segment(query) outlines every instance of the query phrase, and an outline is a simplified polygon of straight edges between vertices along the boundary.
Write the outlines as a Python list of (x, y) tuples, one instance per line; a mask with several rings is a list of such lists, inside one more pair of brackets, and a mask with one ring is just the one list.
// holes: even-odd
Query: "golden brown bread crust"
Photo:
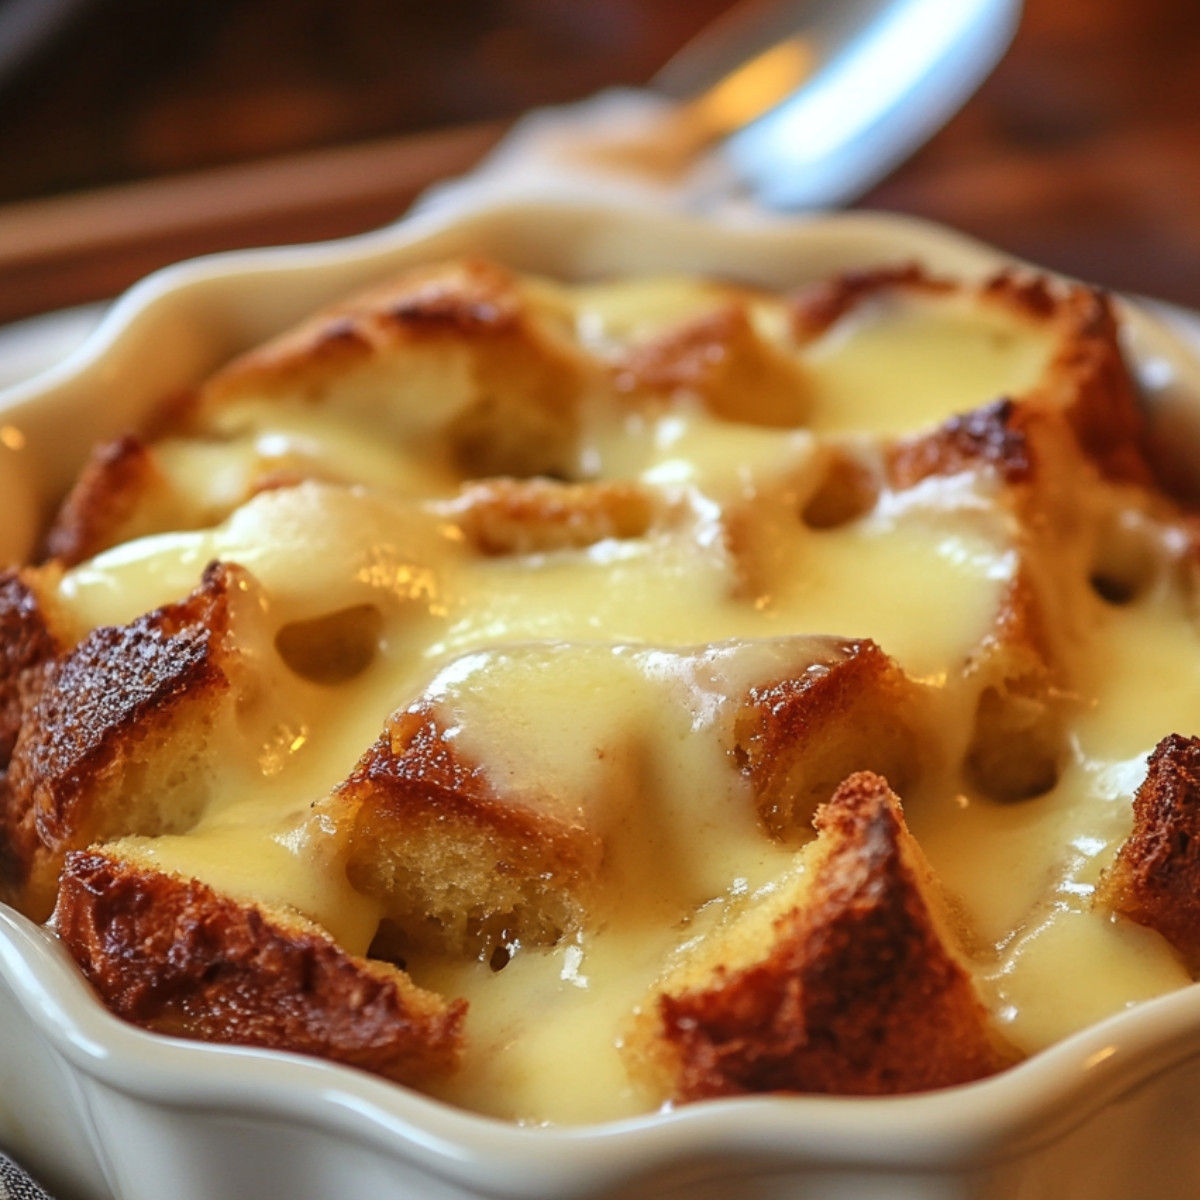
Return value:
[(1118, 327), (1111, 299), (1103, 292), (1082, 285), (1059, 285), (1045, 276), (1010, 270), (1001, 272), (984, 286), (984, 297), (1053, 322), (1056, 327), (1056, 350), (1042, 380), (1027, 401), (1040, 408), (1064, 412), (1082, 451), (1108, 479), (1145, 485), (1156, 482), (1150, 460), (1148, 423), (1137, 388), (1120, 347)]
[(1148, 486), (1156, 481), (1150, 463), (1149, 427), (1136, 386), (1121, 351), (1116, 321), (1108, 297), (1092, 288), (1056, 283), (1042, 276), (1005, 271), (990, 279), (979, 292), (983, 302), (1001, 306), (1046, 327), (1053, 336), (1053, 352), (1038, 383), (1025, 395), (1000, 398), (978, 409), (951, 418), (936, 430), (897, 440), (888, 450), (888, 468), (893, 487), (909, 487), (932, 474), (951, 474), (967, 468), (991, 468), (1008, 483), (1028, 482), (1038, 459), (1031, 441), (1031, 424), (1064, 422), (1078, 448), (1106, 479)]
[(912, 488), (931, 476), (974, 472), (992, 480), (995, 508), (1010, 515), (1015, 566), (990, 629), (966, 665), (965, 673), (980, 689), (974, 727), (965, 765), (968, 784), (995, 801), (1021, 800), (1044, 793), (1056, 784), (1067, 751), (1065, 729), (1073, 684), (1070, 648), (1085, 641), (1076, 613), (1085, 612), (1089, 565), (1078, 557), (1086, 538), (1079, 522), (1079, 494), (1106, 495), (1100, 464), (1081, 455), (1069, 413), (1050, 407), (1036, 393), (1017, 402), (1006, 398), (946, 422), (933, 431), (894, 442), (886, 451), (886, 471), (892, 488)]
[(904, 788), (918, 779), (928, 740), (923, 692), (874, 642), (864, 639), (842, 643), (843, 656), (832, 662), (815, 664), (800, 676), (753, 687), (741, 702), (735, 719), (733, 757), (751, 785), (759, 815), (770, 835), (781, 840), (806, 833), (816, 810), (851, 773), (873, 770)]
[(37, 585), (38, 578), (32, 571), (0, 570), (0, 773), (7, 768), (22, 720), (21, 682), (24, 675), (55, 657), (64, 649), (62, 635), (56, 631)]
[[(887, 453), (892, 486), (907, 488), (932, 473), (950, 474), (968, 467), (991, 465), (1013, 480), (1028, 470), (1022, 429), (1028, 413), (1056, 414), (1067, 422), (1079, 447), (1108, 479), (1145, 484), (1153, 482), (1148, 423), (1139, 401), (1138, 390), (1121, 351), (1116, 318), (1110, 298), (1096, 289), (1056, 280), (1034, 272), (1007, 268), (984, 281), (974, 293), (983, 305), (1003, 309), (1052, 335), (1053, 353), (1042, 378), (1027, 395), (1001, 397), (974, 412), (956, 415), (937, 431), (899, 440)], [(932, 276), (916, 263), (847, 273), (796, 292), (790, 302), (791, 325), (800, 342), (818, 337), (865, 302), (892, 294), (939, 296), (971, 293), (969, 288)]]
[(438, 511), (453, 519), (475, 549), (486, 555), (520, 555), (586, 547), (609, 538), (637, 538), (646, 534), (656, 516), (656, 499), (648, 489), (633, 483), (568, 484), (548, 479), (517, 480), (499, 477), (465, 485), (454, 500), (438, 507)]
[[(1015, 270), (1001, 272), (974, 291), (933, 278), (911, 266), (842, 276), (795, 297), (791, 310), (798, 337), (817, 337), (860, 305), (879, 297), (922, 294), (956, 304), (965, 299), (1007, 311), (1050, 337), (1051, 357), (1039, 381), (1028, 391), (951, 417), (936, 428), (884, 442), (879, 463), (850, 448), (832, 450), (822, 477), (802, 508), (801, 519), (813, 529), (830, 529), (865, 516), (888, 491), (910, 490), (931, 477), (974, 474), (999, 511), (1009, 513), (1016, 570), (988, 633), (965, 666), (965, 676), (980, 692), (965, 764), (966, 786), (996, 800), (1011, 801), (1039, 795), (1054, 785), (1067, 752), (1065, 726), (1079, 662), (1070, 649), (1087, 643), (1076, 614), (1086, 610), (1089, 565), (1073, 552), (1088, 536), (1080, 526), (1079, 496), (1132, 485), (1147, 512), (1163, 504), (1152, 491), (1146, 425), (1135, 386), (1122, 357), (1111, 305), (1101, 293)], [(749, 595), (762, 592), (753, 519), (733, 510), (726, 519), (730, 546)], [(1107, 539), (1101, 532), (1095, 553), (1103, 555)]]
[(383, 736), (371, 747), (327, 803), (332, 819), (348, 831), (346, 876), (358, 890), (379, 900), (397, 935), (396, 944), (439, 949), (489, 960), (495, 951), (515, 942), (531, 945), (551, 945), (583, 920), (583, 897), (594, 884), (603, 854), (599, 836), (545, 811), (534, 796), (498, 792), (478, 764), (465, 760), (435, 715), (418, 705), (393, 715)]
[(45, 539), (45, 554), (67, 566), (75, 565), (120, 542), (141, 534), (170, 528), (174, 509), (168, 500), (169, 485), (156, 464), (153, 452), (141, 439), (129, 433), (97, 446), (61, 507)]
[(1097, 890), (1095, 902), (1159, 933), (1177, 950), (1193, 972), (1200, 970), (1200, 738), (1172, 734), (1164, 738), (1150, 755), (1146, 778), (1137, 790), (1133, 803), (1134, 828), (1119, 850), (1111, 867), (1106, 871)]
[(759, 335), (744, 304), (731, 303), (674, 327), (647, 342), (630, 348), (615, 359), (612, 369), (617, 389), (642, 402), (652, 399), (696, 405), (723, 419), (785, 429), (803, 425), (811, 404), (802, 368)]
[[(70, 650), (22, 673), (19, 724), (8, 769), (0, 781), (0, 826), (7, 868), (0, 882), (0, 895), (35, 919), (46, 919), (52, 907), (57, 878), (66, 851), (124, 834), (184, 831), (200, 816), (206, 796), (198, 761), (205, 754), (205, 739), (230, 691), (224, 638), (229, 616), (229, 594), (241, 577), (235, 568), (212, 566), (195, 592), (184, 601), (154, 611), (125, 626), (97, 628)], [(138, 780), (137, 795), (126, 794), (126, 782)]]
[(738, 1094), (782, 1091), (866, 1095), (896, 1094), (949, 1086), (984, 1077), (1012, 1062), (1012, 1054), (994, 1032), (968, 974), (947, 941), (926, 893), (930, 885), (893, 793), (881, 777), (864, 773), (848, 778), (815, 819), (820, 836), (806, 857), (808, 869), (784, 898), (784, 907), (761, 937), (739, 946), (737, 923), (715, 935), (715, 948), (701, 943), (692, 962), (668, 977), (643, 1012), (642, 1026), (627, 1043), (636, 1070), (650, 1073), (671, 1099), (681, 1102)]
[(1066, 716), (1072, 697), (1064, 687), (1063, 672), (1055, 657), (1041, 601), (1027, 574), (1020, 569), (1005, 590), (992, 627), (966, 667), (966, 674), (979, 684), (979, 696), (964, 768), (968, 782), (990, 799), (1007, 802), (1027, 799), (1048, 792), (1057, 782), (1066, 754)]
[(955, 290), (956, 284), (934, 277), (919, 264), (910, 262), (897, 265), (844, 272), (796, 291), (789, 300), (789, 313), (793, 330), (798, 339), (806, 341), (820, 336), (864, 301), (892, 290), (903, 290), (933, 294), (942, 294)]
[(1080, 285), (1056, 286), (1048, 277), (1003, 271), (989, 284), (984, 295), (998, 297), (1011, 306), (1024, 305), (1034, 311), (1049, 309), (1057, 326), (1055, 355), (1028, 401), (1041, 410), (1063, 410), (1081, 449), (1106, 479), (1149, 487), (1158, 482), (1152, 461), (1148, 419), (1138, 389), (1120, 345), (1120, 334), (1112, 299), (1101, 290)]
[[(414, 269), (374, 289), (328, 309), (219, 371), (198, 393), (184, 417), (185, 428), (209, 428), (240, 403), (289, 395), (371, 422), (381, 436), (416, 437), (464, 475), (549, 475), (568, 478), (575, 472), (581, 396), (585, 381), (581, 360), (558, 328), (556, 313), (535, 306), (511, 272), (493, 262), (468, 258)], [(425, 382), (420, 396), (402, 391), (406, 376)]]
[(887, 448), (887, 472), (891, 486), (898, 489), (911, 488), (932, 475), (951, 475), (966, 470), (993, 470), (1006, 483), (1029, 482), (1034, 469), (1033, 452), (1025, 430), (1022, 410), (1016, 402), (1006, 397), (977, 409), (950, 418), (931, 433), (896, 441)]
[(447, 1000), (420, 988), (393, 966), (348, 955), (317, 927), (290, 913), (235, 902), (198, 882), (160, 872), (110, 851), (96, 849), (68, 854), (54, 917), (55, 929), (107, 1006), (120, 1017), (149, 1029), (178, 1036), (316, 1055), (412, 1085), (452, 1070), (460, 1058), (465, 1002)]
[(321, 311), (263, 345), (245, 353), (216, 373), (191, 403), (202, 406), (227, 403), (253, 391), (282, 392), (297, 388), (315, 398), (322, 383), (357, 362), (368, 360), (396, 347), (423, 339), (446, 337), (500, 336), (518, 329), (523, 317), (522, 303), (512, 274), (492, 261), (468, 259), (416, 268)]

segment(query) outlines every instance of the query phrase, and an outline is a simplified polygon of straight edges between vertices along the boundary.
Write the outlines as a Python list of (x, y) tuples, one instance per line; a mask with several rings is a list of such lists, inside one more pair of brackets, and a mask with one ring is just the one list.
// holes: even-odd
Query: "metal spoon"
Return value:
[(1019, 21), (1020, 0), (745, 0), (687, 44), (654, 78), (648, 89), (607, 92), (580, 104), (535, 112), (521, 122), (481, 166), (451, 186), (432, 189), (423, 203), (462, 202), (486, 194), (618, 190), (688, 209), (706, 211), (733, 203), (789, 210), (836, 208), (858, 197), (919, 146), (961, 107), (1007, 49)]

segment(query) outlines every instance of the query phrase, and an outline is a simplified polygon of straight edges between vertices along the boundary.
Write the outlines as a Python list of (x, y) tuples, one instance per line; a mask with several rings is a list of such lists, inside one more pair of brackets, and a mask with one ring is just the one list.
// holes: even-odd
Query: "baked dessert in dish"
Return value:
[(56, 931), (112, 1011), (162, 1032), (320, 1054), (484, 1112), (533, 1123), (605, 1119), (714, 1096), (770, 1091), (890, 1094), (949, 1086), (992, 1074), (1100, 1017), (1188, 982), (1196, 939), (1170, 895), (1187, 889), (1194, 684), (1168, 670), (1192, 631), (1193, 523), (1163, 483), (1107, 298), (1086, 288), (1010, 270), (977, 285), (893, 264), (785, 293), (673, 275), (567, 285), (469, 257), (430, 263), (330, 310), (161, 404), (146, 425), (97, 448), (46, 534), (41, 562), (9, 572), (0, 591), (3, 898)]

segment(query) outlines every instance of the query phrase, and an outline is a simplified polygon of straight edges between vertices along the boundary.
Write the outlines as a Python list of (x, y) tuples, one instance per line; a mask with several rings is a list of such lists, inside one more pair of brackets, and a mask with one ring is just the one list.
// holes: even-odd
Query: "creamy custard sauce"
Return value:
[(1147, 757), (1167, 732), (1192, 733), (1200, 723), (1200, 647), (1195, 624), (1180, 595), (1161, 585), (1129, 605), (1115, 608), (1093, 599), (1089, 613), (1092, 676), (1071, 727), (1071, 756), (1054, 791), (1029, 804), (997, 805), (949, 794), (912, 811), (912, 828), (944, 882), (966, 901), (981, 940), (996, 947), (995, 963), (981, 973), (1007, 1035), (1020, 1048), (1030, 1053), (1130, 1004), (1184, 986), (1191, 976), (1157, 933), (1091, 910), (1091, 900), (1101, 873), (1131, 829), (1130, 798), (1145, 776)]
[(909, 432), (938, 422), (951, 413), (970, 410), (1004, 395), (1019, 395), (1027, 391), (1043, 373), (1049, 349), (1048, 337), (1040, 331), (1016, 325), (1010, 316), (973, 309), (965, 312), (954, 299), (916, 307), (911, 301), (889, 301), (868, 304), (850, 319), (838, 323), (811, 350), (805, 360), (815, 384), (813, 428), (819, 432), (860, 431), (889, 434)]
[(795, 849), (763, 837), (745, 778), (735, 768), (730, 753), (734, 713), (739, 699), (755, 681), (796, 677), (844, 656), (835, 639), (802, 637), (746, 641), (687, 651), (563, 643), (480, 653), (441, 676), (428, 693), (468, 759), (483, 759), (498, 784), (534, 780), (557, 797), (572, 797), (577, 822), (606, 839), (605, 884), (585, 932), (544, 954), (520, 954), (496, 974), (481, 963), (410, 963), (416, 979), (472, 998), (479, 1013), (464, 1071), (434, 1087), (444, 1099), (495, 1113), (576, 1122), (644, 1112), (649, 1101), (625, 1075), (618, 1050), (623, 1017), (631, 1013), (680, 942), (695, 937), (747, 894), (759, 892), (793, 865)]
[(286, 481), (300, 476), (357, 483), (416, 496), (432, 495), (451, 486), (445, 475), (425, 460), (377, 436), (364, 425), (313, 411), (311, 405), (284, 402), (264, 403), (239, 406), (242, 427), (214, 442), (185, 438), (165, 438), (155, 449), (168, 476), (180, 482), (185, 493), (196, 498), (194, 509), (197, 520), (231, 509), (247, 492), (249, 479), (266, 475)]
[[(337, 847), (309, 809), (348, 773), (393, 712), (422, 698), (437, 705), (458, 746), (499, 785), (534, 778), (561, 815), (605, 837), (608, 886), (582, 932), (545, 951), (519, 947), (506, 966), (415, 958), (407, 964), (417, 982), (470, 1000), (467, 1063), (437, 1094), (473, 1109), (531, 1123), (600, 1120), (645, 1110), (649, 1100), (626, 1079), (618, 1048), (628, 1018), (675, 949), (792, 868), (796, 848), (767, 838), (728, 750), (730, 697), (827, 660), (830, 643), (807, 635), (873, 639), (935, 697), (949, 747), (966, 747), (978, 693), (964, 666), (989, 632), (1018, 564), (1013, 532), (986, 479), (969, 474), (932, 479), (832, 528), (810, 529), (800, 514), (821, 479), (825, 439), (917, 429), (1035, 383), (1052, 348), (1036, 325), (946, 302), (871, 304), (806, 347), (789, 349), (814, 400), (808, 429), (768, 429), (716, 420), (685, 397), (665, 411), (594, 411), (579, 455), (592, 477), (640, 483), (660, 514), (642, 535), (536, 554), (480, 555), (437, 501), (452, 485), (416, 453), (300, 407), (248, 407), (228, 447), (169, 445), (174, 469), (219, 506), (255, 464), (276, 458), (282, 471), (313, 463), (321, 479), (257, 494), (216, 527), (131, 541), (67, 572), (59, 596), (81, 629), (123, 621), (187, 594), (211, 559), (241, 564), (253, 577), (251, 600), (234, 626), (255, 683), (215, 772), (210, 810), (191, 833), (147, 843), (158, 861), (236, 896), (290, 905), (324, 925), (351, 951), (365, 953), (380, 914), (337, 869)], [(1096, 670), (1076, 706), (1068, 760), (1055, 790), (1032, 801), (1001, 805), (964, 792), (957, 774), (935, 774), (904, 800), (909, 821), (939, 876), (961, 899), (974, 933), (978, 982), (1013, 1042), (1028, 1052), (1130, 1003), (1188, 981), (1172, 952), (1154, 935), (1114, 923), (1088, 906), (1100, 870), (1129, 829), (1129, 800), (1151, 748), (1168, 731), (1193, 732), (1200, 696), (1194, 626), (1178, 601), (1156, 593), (1115, 609), (1089, 594)], [(561, 291), (548, 288), (543, 302), (568, 317), (585, 352), (610, 357), (729, 296), (686, 280), (579, 289), (569, 312)], [(351, 677), (330, 683), (298, 676), (282, 631), (348, 611), (374, 620), (369, 663)], [(764, 338), (781, 339), (781, 312), (755, 300), (751, 317)]]

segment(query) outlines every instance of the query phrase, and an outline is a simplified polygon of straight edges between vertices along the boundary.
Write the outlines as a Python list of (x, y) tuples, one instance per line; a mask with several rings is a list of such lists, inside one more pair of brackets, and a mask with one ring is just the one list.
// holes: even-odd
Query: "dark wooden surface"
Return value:
[(1036, 262), (1118, 289), (1152, 295), (1200, 309), (1200, 0), (1026, 0), (1024, 20), (1009, 54), (967, 107), (935, 139), (863, 203), (942, 220)]
[[(642, 82), (694, 31), (729, 5), (725, 0), (459, 0), (455, 3), (322, 0), (83, 0), (76, 20), (0, 82), (0, 320), (111, 294), (162, 262), (218, 248), (334, 236), (374, 227), (398, 213), (433, 177), (465, 168), (524, 108), (586, 96), (606, 84)], [(1009, 55), (957, 118), (861, 203), (936, 219), (1032, 260), (1109, 286), (1200, 307), (1200, 0), (1027, 0), (1022, 25)]]

